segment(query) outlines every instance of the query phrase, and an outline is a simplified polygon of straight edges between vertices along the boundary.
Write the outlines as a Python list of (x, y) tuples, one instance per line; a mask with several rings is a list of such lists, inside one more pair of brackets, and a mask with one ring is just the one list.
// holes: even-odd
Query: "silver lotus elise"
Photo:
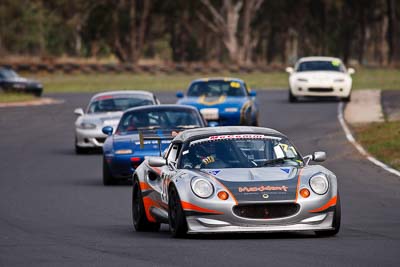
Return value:
[(102, 128), (106, 126), (112, 126), (115, 130), (124, 111), (129, 108), (147, 105), (154, 105), (160, 103), (153, 93), (142, 91), (125, 90), (127, 91), (114, 91), (106, 92), (94, 95), (91, 99), (85, 113), (82, 108), (77, 108), (74, 112), (78, 117), (75, 122), (75, 151), (79, 154), (87, 152), (91, 149), (101, 148), (107, 136), (102, 132)]
[(311, 155), (303, 157), (285, 135), (273, 129), (254, 127), (217, 127), (182, 131), (176, 136), (163, 157), (147, 158), (136, 170), (133, 177), (132, 205), (133, 225), (137, 231), (159, 230), (160, 223), (168, 223), (173, 236), (178, 237), (194, 233), (253, 232), (313, 231), (319, 236), (332, 236), (338, 233), (340, 227), (341, 209), (336, 176), (329, 170), (319, 165), (309, 165), (310, 161), (320, 162), (325, 160), (326, 156), (325, 152), (316, 152)]

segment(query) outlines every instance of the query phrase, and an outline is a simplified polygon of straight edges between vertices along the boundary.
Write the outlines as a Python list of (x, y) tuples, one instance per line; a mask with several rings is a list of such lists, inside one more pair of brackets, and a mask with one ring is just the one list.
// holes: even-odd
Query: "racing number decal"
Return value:
[(168, 187), (170, 180), (172, 176), (172, 173), (168, 170), (166, 171), (162, 171), (161, 176), (162, 181), (161, 198), (162, 202), (167, 203), (168, 203)]

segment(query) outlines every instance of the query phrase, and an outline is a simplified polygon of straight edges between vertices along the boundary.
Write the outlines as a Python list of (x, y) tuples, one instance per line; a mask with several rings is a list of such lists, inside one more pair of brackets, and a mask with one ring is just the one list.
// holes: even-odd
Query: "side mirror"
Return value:
[(176, 94), (176, 97), (179, 98), (183, 98), (184, 97), (184, 93), (180, 91), (179, 90)]
[(314, 152), (312, 156), (312, 160), (316, 162), (321, 162), (325, 161), (327, 157), (325, 152), (320, 151), (318, 152)]
[(211, 122), (208, 122), (208, 127), (217, 127), (219, 125), (218, 122), (213, 121), (209, 121)]
[(166, 159), (165, 159), (161, 157), (152, 157), (148, 159), (148, 164), (152, 167), (161, 167), (166, 165), (167, 164)]
[(75, 114), (79, 116), (85, 115), (84, 114), (84, 112), (82, 108), (77, 108), (74, 110), (74, 114)]
[(305, 160), (305, 165), (308, 165), (310, 161), (321, 162), (322, 162), (326, 160), (326, 153), (321, 151), (317, 152), (315, 152), (311, 155), (308, 155), (303, 158), (304, 162)]
[(347, 69), (348, 74), (349, 74), (351, 75), (355, 73), (355, 69), (353, 68), (348, 68), (348, 71)]
[(293, 73), (294, 69), (291, 67), (287, 67), (285, 70), (286, 72), (290, 74)]
[(250, 98), (251, 97), (255, 97), (257, 94), (255, 90), (251, 90), (249, 93)]
[(113, 127), (109, 126), (106, 126), (102, 128), (102, 132), (107, 135), (109, 136), (112, 135), (113, 131)]

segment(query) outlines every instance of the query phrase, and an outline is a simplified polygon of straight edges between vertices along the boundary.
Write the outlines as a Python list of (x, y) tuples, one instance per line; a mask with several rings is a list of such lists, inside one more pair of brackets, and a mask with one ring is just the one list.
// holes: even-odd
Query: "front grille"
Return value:
[(106, 139), (107, 138), (95, 138), (98, 143), (104, 143)]
[(238, 205), (233, 207), (233, 211), (237, 216), (245, 218), (256, 219), (270, 219), (288, 217), (293, 215), (297, 213), (300, 208), (298, 204), (294, 203), (270, 203), (268, 204), (244, 204)]
[(313, 92), (332, 92), (335, 90), (332, 88), (309, 88), (308, 91)]

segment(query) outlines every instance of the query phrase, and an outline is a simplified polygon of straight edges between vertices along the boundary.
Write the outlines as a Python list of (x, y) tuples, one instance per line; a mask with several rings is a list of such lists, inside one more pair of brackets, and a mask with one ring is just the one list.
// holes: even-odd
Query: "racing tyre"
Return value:
[(33, 95), (36, 97), (41, 97), (42, 93), (42, 91), (36, 91), (32, 93), (34, 94)]
[(145, 211), (145, 209), (141, 192), (140, 185), (139, 181), (135, 178), (134, 179), (133, 183), (132, 196), (132, 219), (133, 225), (136, 231), (141, 232), (147, 232), (158, 231), (160, 228), (160, 223), (153, 223), (148, 221)]
[(176, 189), (175, 186), (172, 185), (169, 191), (168, 211), (168, 215), (170, 231), (173, 237), (178, 238), (185, 237), (187, 233), (188, 229), (187, 224), (186, 217), (182, 208), (180, 198)]
[(114, 185), (116, 181), (115, 180), (112, 175), (109, 167), (107, 162), (106, 161), (104, 156), (103, 158), (103, 183), (105, 186), (110, 185)]
[(252, 123), (252, 126), (259, 126), (259, 116), (260, 115), (256, 114), (255, 118)]
[(330, 230), (318, 231), (315, 232), (318, 237), (330, 237), (335, 235), (339, 232), (340, 228), (341, 220), (341, 211), (340, 196), (338, 193), (337, 198), (337, 202), (335, 208), (334, 216), (333, 219), (333, 223), (332, 225), (334, 229)]
[(351, 100), (351, 94), (347, 97), (342, 98), (342, 101), (345, 102), (350, 102)]
[(78, 146), (77, 143), (77, 139), (75, 136), (75, 153), (78, 154), (87, 154), (89, 152), (88, 148)]
[(298, 98), (297, 100), (297, 96), (296, 98), (292, 93), (290, 89), (289, 90), (288, 99), (290, 103), (291, 103), (297, 102)]
[(76, 154), (87, 154), (89, 152), (87, 148), (80, 147), (76, 145), (75, 146), (75, 150)]

